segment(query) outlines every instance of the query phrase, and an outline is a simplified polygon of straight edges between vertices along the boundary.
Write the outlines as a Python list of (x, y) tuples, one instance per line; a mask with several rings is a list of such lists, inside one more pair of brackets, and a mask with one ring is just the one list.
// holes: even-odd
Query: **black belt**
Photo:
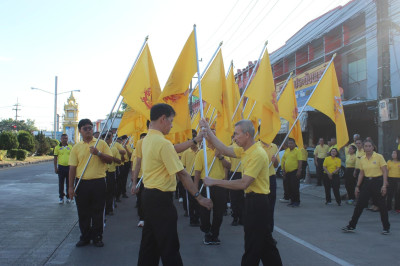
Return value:
[(245, 197), (247, 198), (251, 198), (264, 197), (268, 197), (268, 195), (266, 194), (257, 193), (253, 192), (248, 192), (250, 193), (245, 193)]
[(376, 177), (363, 177), (368, 180), (378, 179), (382, 179), (383, 177), (384, 176), (380, 176)]
[(152, 188), (144, 188), (144, 190), (150, 192), (163, 193), (173, 195), (174, 192), (170, 191), (162, 191), (158, 189)]

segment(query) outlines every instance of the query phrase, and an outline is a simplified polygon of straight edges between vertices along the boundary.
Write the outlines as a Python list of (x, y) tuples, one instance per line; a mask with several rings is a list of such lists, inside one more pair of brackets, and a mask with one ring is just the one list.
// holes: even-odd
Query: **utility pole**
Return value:
[(16, 114), (15, 115), (15, 121), (17, 121), (19, 116), (18, 115), (18, 111), (22, 110), (18, 108), (20, 106), (18, 102), (18, 98), (17, 97), (17, 102), (14, 106), (16, 107), (11, 110), (15, 110)]
[[(378, 109), (379, 111), (379, 102), (384, 99), (391, 98), (390, 65), (390, 58), (389, 37), (390, 31), (389, 8), (389, 0), (375, 0), (377, 15), (377, 45), (378, 53), (377, 57), (378, 63), (378, 72), (377, 91)], [(395, 136), (390, 136), (394, 134), (392, 125), (394, 121), (390, 121), (382, 122), (378, 111), (378, 152), (382, 154), (387, 158), (391, 150), (392, 142), (394, 143)]]

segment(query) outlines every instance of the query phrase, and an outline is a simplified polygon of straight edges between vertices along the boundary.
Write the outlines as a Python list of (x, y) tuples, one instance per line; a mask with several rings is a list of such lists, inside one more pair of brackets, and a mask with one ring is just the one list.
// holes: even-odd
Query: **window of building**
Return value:
[(349, 84), (361, 81), (366, 79), (367, 77), (367, 71), (366, 62), (366, 58), (365, 58), (349, 63), (348, 66), (348, 72)]

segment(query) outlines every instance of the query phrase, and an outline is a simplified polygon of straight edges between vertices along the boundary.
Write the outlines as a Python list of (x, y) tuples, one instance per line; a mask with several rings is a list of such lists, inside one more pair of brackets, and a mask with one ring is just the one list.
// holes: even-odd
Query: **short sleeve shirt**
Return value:
[(360, 162), (361, 158), (365, 155), (365, 151), (363, 149), (359, 150), (357, 148), (356, 154), (356, 158), (355, 167), (356, 169), (360, 169)]
[(181, 160), (184, 166), (190, 175), (194, 176), (194, 168), (193, 168), (195, 160), (196, 155), (198, 151), (194, 151), (190, 148), (189, 148), (182, 153)]
[(393, 161), (389, 160), (387, 163), (388, 167), (388, 177), (395, 178), (400, 178), (400, 161)]
[[(236, 172), (241, 173), (242, 171), (242, 165), (240, 162), (240, 159), (236, 158), (229, 158), (229, 159), (231, 163), (231, 167), (230, 171), (233, 172), (236, 170)], [(234, 143), (229, 147), (235, 148), (240, 147), (235, 143)], [(239, 163), (240, 163), (240, 165), (238, 169), (235, 169), (238, 167)]]
[(136, 157), (141, 158), (142, 158), (142, 147), (143, 139), (139, 139), (136, 145), (136, 147), (134, 153)]
[(327, 157), (328, 149), (329, 151), (329, 146), (325, 144), (323, 146), (319, 145), (316, 146), (314, 151), (314, 155), (318, 157), (316, 158), (322, 159), (326, 157)]
[[(114, 145), (111, 149), (112, 155), (114, 158), (118, 159), (122, 158), (121, 157), (118, 150)], [(111, 164), (108, 164), (108, 170), (106, 171), (111, 172), (115, 172), (116, 170), (117, 163), (113, 161)]]
[[(126, 151), (125, 149), (120, 143), (116, 142), (115, 142), (113, 147), (115, 147), (120, 151)], [(124, 160), (121, 160), (121, 164), (120, 165), (124, 164), (125, 161), (127, 161), (127, 152), (124, 156)], [(122, 156), (121, 157), (122, 159)]]
[(386, 166), (387, 164), (382, 155), (375, 152), (373, 152), (373, 153), (369, 159), (368, 159), (365, 154), (360, 160), (360, 170), (363, 170), (364, 172), (365, 177), (378, 177), (383, 175), (383, 173), (381, 167)]
[(143, 183), (145, 188), (156, 189), (166, 192), (171, 192), (176, 190), (176, 173), (184, 169), (183, 165), (178, 156), (171, 142), (165, 138), (161, 132), (153, 129), (149, 129), (147, 136), (143, 139), (142, 152)]
[[(210, 170), (211, 165), (213, 165), (211, 169), (208, 174), (209, 178), (221, 180), (225, 178), (225, 172), (224, 167), (219, 159), (215, 157), (215, 151), (210, 149), (207, 146), (206, 152), (207, 150), (207, 161), (208, 169)], [(204, 152), (202, 148), (196, 155), (195, 161), (195, 165), (194, 170), (196, 171), (200, 171), (201, 173), (201, 179), (204, 179), (205, 175), (204, 154)], [(214, 161), (214, 164), (211, 163)]]
[(290, 148), (286, 148), (285, 152), (282, 159), (282, 165), (284, 165), (284, 168), (285, 172), (291, 172), (298, 169), (298, 161), (302, 159), (301, 153), (299, 149), (297, 148), (292, 149), (294, 150), (290, 150)]
[(303, 149), (300, 149), (302, 157), (302, 161), (307, 161), (308, 155), (308, 153), (306, 149), (302, 148)]
[[(278, 147), (273, 143), (271, 143), (268, 147), (265, 145), (261, 144), (263, 148), (267, 153), (269, 159), (271, 159), (278, 151)], [(269, 168), (269, 175), (271, 176), (276, 174), (276, 172), (275, 168), (273, 164), (271, 164), (271, 166)], [(280, 159), (279, 156), (276, 157), (279, 163)]]
[[(329, 172), (330, 173), (331, 173), (337, 169), (337, 168), (341, 166), (341, 162), (340, 158), (336, 157), (332, 158), (331, 156), (327, 156), (324, 161), (323, 166), (326, 167)], [(326, 173), (325, 170), (324, 172)]]
[(241, 158), (243, 169), (242, 174), (250, 177), (254, 179), (254, 180), (245, 191), (245, 193), (250, 193), (252, 192), (260, 194), (270, 194), (269, 171), (269, 160), (268, 155), (258, 141), (249, 148), (245, 152), (241, 147), (233, 148), (237, 158)]
[[(89, 143), (82, 141), (74, 145), (71, 151), (69, 159), (69, 166), (77, 166), (76, 175), (77, 178), (81, 178), (83, 171), (88, 160), (90, 156), (90, 150), (89, 148), (94, 146), (97, 140), (98, 139), (93, 138)], [(88, 180), (102, 178), (106, 177), (107, 164), (103, 163), (99, 157), (100, 156), (93, 155), (90, 161), (82, 178), (84, 180)], [(100, 139), (96, 147), (100, 152), (107, 155), (112, 156), (112, 153), (107, 143)]]
[(54, 156), (57, 156), (57, 161), (58, 165), (64, 166), (68, 166), (68, 164), (70, 153), (73, 147), (69, 144), (67, 146), (63, 146), (57, 145), (54, 149)]
[(347, 154), (346, 157), (346, 168), (355, 168), (356, 158), (356, 154)]

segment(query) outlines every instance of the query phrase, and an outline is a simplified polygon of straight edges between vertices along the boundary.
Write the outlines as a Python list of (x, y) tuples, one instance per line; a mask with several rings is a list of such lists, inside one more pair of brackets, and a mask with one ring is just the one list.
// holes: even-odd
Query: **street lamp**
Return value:
[(38, 88), (31, 87), (32, 90), (39, 90), (44, 92), (50, 94), (54, 95), (55, 98), (54, 103), (54, 139), (56, 139), (57, 125), (57, 95), (66, 93), (71, 92), (80, 92), (80, 90), (72, 90), (64, 92), (58, 93), (57, 90), (57, 82), (58, 78), (59, 77), (55, 76), (55, 91), (54, 93)]

